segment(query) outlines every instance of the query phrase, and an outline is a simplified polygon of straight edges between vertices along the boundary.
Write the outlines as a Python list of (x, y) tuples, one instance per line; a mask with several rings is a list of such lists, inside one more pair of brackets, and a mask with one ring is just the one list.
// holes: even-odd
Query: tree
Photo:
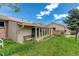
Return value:
[(77, 40), (77, 36), (79, 32), (79, 9), (75, 8), (73, 9), (71, 9), (68, 14), (68, 15), (64, 21), (64, 23), (66, 23), (68, 28), (72, 31), (75, 31), (75, 40)]
[(19, 12), (20, 10), (19, 6), (17, 4), (13, 3), (12, 4), (10, 3), (0, 3), (0, 8), (2, 8), (6, 7), (10, 8), (15, 12)]

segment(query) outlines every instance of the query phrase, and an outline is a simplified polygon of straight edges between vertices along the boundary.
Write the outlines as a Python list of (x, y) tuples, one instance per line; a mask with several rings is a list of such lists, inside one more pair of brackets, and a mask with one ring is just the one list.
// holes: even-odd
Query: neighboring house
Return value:
[(53, 22), (50, 24), (48, 24), (49, 27), (53, 29), (53, 34), (70, 34), (70, 30), (68, 30), (68, 28), (64, 25), (63, 25), (59, 23)]
[(16, 18), (3, 15), (0, 15), (0, 38), (10, 38), (14, 41), (17, 42), (22, 43), (26, 40), (36, 39), (38, 41), (46, 36), (54, 34), (52, 33), (52, 29), (48, 28), (48, 26), (43, 24), (35, 23), (25, 21), (21, 21), (23, 20), (21, 19)]
[(69, 30), (65, 25), (65, 30), (66, 30), (65, 34), (67, 35), (71, 34), (71, 30)]

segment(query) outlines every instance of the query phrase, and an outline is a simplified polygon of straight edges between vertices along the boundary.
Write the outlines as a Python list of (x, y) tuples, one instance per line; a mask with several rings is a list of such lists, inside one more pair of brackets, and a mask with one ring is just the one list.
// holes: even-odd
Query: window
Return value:
[(0, 27), (4, 27), (4, 22), (0, 22)]
[(56, 30), (55, 26), (54, 28), (53, 26), (53, 30)]

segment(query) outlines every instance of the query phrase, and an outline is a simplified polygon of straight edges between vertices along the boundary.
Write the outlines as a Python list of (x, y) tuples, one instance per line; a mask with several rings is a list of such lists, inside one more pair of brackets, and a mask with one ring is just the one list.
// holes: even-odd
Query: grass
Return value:
[(0, 51), (6, 55), (13, 55), (28, 56), (79, 56), (79, 40), (77, 41), (74, 40), (74, 37), (65, 37), (61, 35), (56, 36), (58, 35), (54, 36), (50, 36), (43, 39), (45, 40), (38, 42), (30, 41), (24, 42), (24, 44), (23, 45), (13, 42), (9, 40), (8, 42), (6, 39), (5, 43), (5, 47), (1, 50)]
[(5, 39), (4, 42), (4, 47), (2, 48), (0, 48), (0, 55), (4, 56), (2, 55), (6, 56), (11, 55), (15, 53), (19, 52), (26, 49), (27, 50), (31, 49), (31, 48), (33, 44), (30, 44), (34, 42), (30, 42), (32, 41), (22, 44), (21, 44), (14, 42), (10, 39)]
[(38, 43), (34, 44), (33, 48), (28, 50), (24, 50), (20, 52), (16, 53), (19, 55), (24, 56), (22, 55), (27, 56), (78, 56), (79, 54), (79, 41), (75, 41), (73, 37), (67, 38), (63, 36), (52, 36), (54, 37), (50, 37), (48, 41), (47, 39), (45, 42), (45, 40)]

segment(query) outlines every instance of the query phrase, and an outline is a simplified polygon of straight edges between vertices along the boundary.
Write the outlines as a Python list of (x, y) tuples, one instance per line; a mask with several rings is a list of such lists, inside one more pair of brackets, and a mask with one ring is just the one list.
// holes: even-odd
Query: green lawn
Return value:
[[(39, 42), (29, 41), (26, 42), (22, 45), (15, 43), (16, 44), (12, 43), (13, 44), (9, 43), (12, 44), (7, 47), (11, 47), (12, 48), (11, 49), (9, 49), (10, 51), (8, 51), (12, 53), (7, 54), (10, 55), (15, 55), (28, 56), (77, 56), (78, 55), (79, 57), (79, 40), (77, 41), (74, 40), (74, 37), (71, 37), (67, 38), (63, 36), (59, 36), (61, 35), (57, 36), (51, 36), (47, 38), (44, 38), (44, 40)], [(11, 50), (12, 49), (14, 51), (11, 51)], [(11, 46), (16, 46), (14, 47)], [(4, 49), (5, 51), (5, 48)]]

